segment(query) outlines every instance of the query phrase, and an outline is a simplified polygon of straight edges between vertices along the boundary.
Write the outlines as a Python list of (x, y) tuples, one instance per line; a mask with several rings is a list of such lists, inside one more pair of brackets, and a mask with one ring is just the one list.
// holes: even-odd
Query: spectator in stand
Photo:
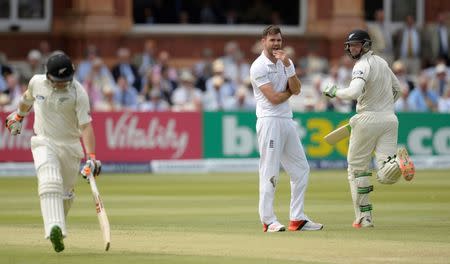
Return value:
[(83, 83), (83, 87), (85, 88), (89, 98), (91, 107), (94, 108), (97, 102), (103, 100), (103, 91), (107, 89), (117, 90), (115, 83), (112, 79), (108, 69), (100, 58), (97, 57), (92, 60), (90, 68), (91, 68), (87, 75), (86, 75)]
[(47, 64), (47, 59), (51, 56), (52, 52), (50, 45), (48, 41), (44, 40), (39, 43), (39, 51), (40, 51), (42, 56), (41, 63), (45, 68), (46, 62)]
[(162, 80), (160, 75), (153, 75), (150, 70), (147, 74), (147, 78), (145, 80), (145, 84), (142, 92), (141, 93), (141, 97), (142, 95), (144, 101), (146, 101), (150, 100), (152, 96), (152, 92), (155, 90), (158, 90), (162, 99), (166, 101), (170, 104), (170, 98), (174, 89), (170, 83), (169, 82), (171, 81)]
[(120, 104), (115, 100), (115, 96), (114, 91), (113, 89), (109, 87), (105, 87), (102, 91), (102, 98), (101, 100), (96, 102), (93, 107), (94, 111), (103, 112), (111, 112), (123, 110)]
[(236, 9), (232, 7), (233, 8), (228, 8), (225, 13), (224, 22), (225, 24), (229, 25), (233, 25), (241, 23), (240, 18)]
[(214, 2), (210, 0), (204, 0), (203, 2), (202, 0), (202, 5), (200, 8), (200, 23), (203, 24), (214, 24), (218, 22), (218, 17), (215, 11), (212, 3)]
[(352, 79), (352, 73), (354, 62), (349, 56), (343, 55), (340, 60), (340, 65), (338, 70), (338, 74), (339, 82), (343, 84), (346, 87), (348, 87)]
[(29, 81), (33, 75), (38, 74), (42, 74), (45, 72), (45, 68), (42, 64), (42, 56), (41, 54), (38, 50), (34, 49), (30, 50), (27, 56), (27, 62), (23, 66), (19, 68), (20, 75), (24, 80), (28, 80)]
[(123, 76), (127, 82), (129, 87), (134, 87), (137, 92), (141, 91), (141, 78), (136, 67), (130, 61), (130, 52), (128, 48), (123, 47), (118, 49), (117, 54), (118, 63), (112, 68), (112, 73), (114, 80), (118, 83), (119, 76)]
[[(171, 100), (172, 96), (173, 93), (178, 86), (178, 84), (174, 79), (170, 78), (170, 74), (171, 70), (176, 70), (167, 66), (163, 66), (161, 69), (161, 74), (159, 78), (160, 79), (159, 83), (160, 89), (163, 93), (170, 104), (172, 104)], [(158, 79), (158, 76), (154, 76), (154, 78)], [(175, 74), (177, 75), (176, 71)]]
[(446, 89), (450, 84), (450, 81), (447, 74), (447, 69), (446, 65), (442, 63), (437, 65), (436, 64), (435, 75), (431, 80), (430, 85), (430, 89), (432, 90), (440, 96), (444, 96), (443, 95)]
[(245, 80), (249, 78), (250, 72), (250, 65), (247, 61), (244, 53), (240, 51), (236, 55), (236, 71), (237, 69), (236, 77), (238, 77), (232, 81), (237, 85), (239, 85), (244, 84)]
[(231, 111), (255, 111), (256, 107), (256, 102), (253, 94), (246, 85), (242, 84), (237, 90), (234, 97), (232, 97), (227, 101), (225, 102), (224, 106), (224, 110)]
[(210, 78), (213, 75), (212, 70), (212, 65), (214, 60), (213, 51), (209, 48), (205, 48), (202, 52), (202, 58), (201, 60), (196, 62), (193, 67), (194, 69), (194, 74), (197, 79), (197, 82), (195, 86), (199, 88), (204, 92), (206, 89), (206, 80)]
[[(4, 105), (3, 110), (5, 112), (12, 112), (16, 110), (22, 97), (21, 95), (28, 89), (28, 80), (14, 73), (12, 74), (11, 74), (6, 77), (6, 81), (10, 90), (10, 96), (8, 96), (9, 102), (9, 104)], [(0, 111), (2, 110), (0, 106)]]
[(195, 79), (191, 72), (187, 70), (182, 70), (180, 76), (179, 81), (180, 79), (180, 84), (175, 90), (172, 95), (171, 99), (173, 104), (172, 109), (174, 111), (180, 112), (185, 111), (202, 111), (202, 99), (203, 95), (200, 89), (194, 86)]
[(408, 104), (409, 90), (406, 86), (401, 85), (400, 88), (400, 96), (394, 104), (394, 108), (395, 112), (406, 112), (410, 111)]
[[(216, 59), (218, 60), (215, 60), (212, 67), (213, 67), (213, 76), (207, 80), (206, 81), (206, 92), (211, 91), (217, 91), (217, 88), (218, 90), (221, 98), (227, 98), (231, 96), (234, 96), (235, 89), (235, 85), (232, 81), (225, 77), (224, 71), (225, 67), (223, 63), (220, 59)], [(220, 83), (220, 87), (219, 88), (215, 87), (218, 83)], [(220, 82), (218, 81), (221, 80)]]
[[(98, 59), (98, 51), (96, 46), (94, 45), (88, 45), (85, 51), (84, 52), (84, 58), (78, 65), (77, 70), (76, 68), (75, 78), (81, 83), (83, 83), (92, 70), (92, 66), (93, 62), (97, 57)], [(106, 67), (106, 71), (108, 71), (109, 73), (109, 71)]]
[(308, 48), (308, 52), (306, 56), (300, 59), (298, 63), (299, 63), (300, 67), (306, 71), (306, 74), (310, 75), (319, 74), (323, 74), (327, 72), (328, 70), (328, 60), (324, 57), (320, 56), (317, 52), (317, 44), (313, 43), (311, 43)]
[(1, 53), (0, 54), (0, 92), (4, 91), (7, 87), (6, 80), (6, 76), (12, 73), (13, 72), (11, 67), (6, 64), (7, 63), (7, 59), (5, 54)]
[(269, 20), (271, 17), (271, 10), (266, 6), (262, 0), (255, 0), (252, 5), (250, 5), (248, 9), (245, 13), (246, 14), (245, 19), (247, 23), (252, 24), (270, 24), (271, 21)]
[(204, 95), (203, 106), (204, 104), (204, 110), (209, 111), (220, 111), (224, 110), (226, 102), (227, 102), (233, 98), (233, 94), (228, 94), (223, 92), (225, 81), (224, 77), (220, 75), (216, 75), (211, 78), (209, 83), (211, 88), (206, 91)]
[(225, 77), (233, 81), (238, 79), (237, 60), (239, 57), (240, 50), (239, 45), (236, 41), (230, 41), (225, 44), (224, 51), (224, 56), (223, 56), (219, 58), (222, 62), (224, 66), (224, 73)]
[(450, 86), (447, 86), (447, 88), (444, 93), (442, 97), (439, 98), (438, 103), (438, 111), (441, 113), (450, 113)]
[(306, 85), (302, 88), (302, 92), (303, 96), (300, 96), (302, 102), (304, 107), (303, 111), (309, 112), (320, 111), (325, 111), (327, 107), (327, 99), (322, 96), (322, 79), (319, 74), (315, 74), (311, 79), (310, 85)]
[(395, 38), (397, 45), (394, 45), (398, 48), (397, 53), (397, 58), (401, 58), (404, 62), (407, 69), (407, 74), (419, 74), (421, 67), (421, 48), (422, 34), (420, 30), (416, 26), (414, 17), (412, 15), (408, 15), (405, 20), (405, 24), (402, 29), (398, 31)]
[(114, 100), (119, 103), (122, 109), (126, 110), (133, 111), (137, 110), (138, 104), (138, 95), (137, 91), (134, 87), (130, 86), (125, 76), (119, 76), (117, 80), (117, 83), (118, 89), (115, 94)]
[(159, 89), (152, 89), (150, 93), (150, 97), (149, 100), (144, 101), (141, 105), (140, 103), (139, 109), (140, 111), (149, 112), (158, 112), (169, 111), (170, 109), (170, 104), (163, 98), (162, 93)]
[(160, 52), (159, 51), (157, 62), (152, 68), (153, 74), (158, 74), (162, 76), (162, 79), (166, 79), (175, 82), (177, 81), (177, 72), (175, 68), (171, 66), (169, 62), (170, 60), (170, 54), (168, 51), (164, 50)]
[(283, 20), (279, 11), (277, 10), (273, 10), (271, 11), (270, 20), (271, 20), (270, 24), (275, 25), (280, 25), (284, 24)]
[(441, 11), (436, 17), (435, 23), (431, 23), (426, 27), (425, 32), (426, 41), (424, 41), (424, 49), (423, 47), (424, 54), (424, 58), (427, 64), (432, 65), (437, 64), (437, 59), (443, 59), (448, 66), (450, 62), (449, 58), (450, 54), (450, 30), (447, 24), (447, 13)]
[(4, 91), (0, 92), (0, 97), (3, 99), (0, 99), (0, 109), (1, 109), (6, 112), (11, 112), (17, 109), (18, 103), (20, 100), (23, 91), (22, 88), (21, 84), (19, 81), (19, 77), (17, 73), (12, 73), (7, 75), (6, 76), (5, 80), (6, 84), (6, 88)]
[(143, 52), (135, 56), (134, 61), (134, 65), (138, 66), (138, 73), (142, 76), (146, 76), (146, 74), (156, 63), (155, 53), (156, 51), (156, 44), (154, 40), (149, 39), (145, 41), (144, 46)]
[(386, 25), (385, 20), (385, 14), (383, 9), (376, 10), (374, 15), (375, 19), (374, 23), (368, 25), (368, 32), (372, 40), (372, 49), (375, 53), (383, 58), (387, 61), (390, 66), (393, 61), (394, 56), (393, 52), (392, 33), (389, 26)]
[[(422, 72), (426, 74), (428, 78), (432, 79), (433, 78), (435, 77), (436, 73), (436, 66), (440, 64), (446, 64), (446, 61), (443, 59), (438, 57), (437, 62), (435, 65), (430, 65), (424, 69), (423, 70)], [(447, 66), (446, 69), (446, 75), (449, 76), (450, 76), (450, 67)]]
[(396, 76), (399, 81), (401, 88), (401, 90), (405, 90), (409, 92), (414, 89), (414, 84), (413, 82), (406, 73), (406, 69), (404, 64), (402, 61), (398, 60), (392, 64), (392, 70), (393, 72)]
[(419, 77), (417, 86), (410, 94), (407, 101), (408, 103), (408, 109), (413, 112), (433, 112), (437, 110), (438, 99), (438, 95), (433, 91), (429, 89), (429, 80), (426, 75), (422, 73)]

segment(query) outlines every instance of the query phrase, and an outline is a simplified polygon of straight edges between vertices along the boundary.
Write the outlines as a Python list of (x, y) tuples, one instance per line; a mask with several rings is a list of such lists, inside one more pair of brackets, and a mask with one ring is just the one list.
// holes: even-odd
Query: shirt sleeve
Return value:
[(401, 88), (400, 83), (398, 79), (392, 71), (390, 70), (391, 77), (392, 81), (392, 89), (394, 98), (394, 102), (396, 102), (400, 96), (401, 94)]
[(36, 81), (36, 77), (37, 79), (36, 75), (32, 77), (29, 82), (28, 85), (27, 89), (28, 91), (29, 96), (33, 97), (31, 98), (27, 98), (27, 100), (31, 100), (30, 99), (34, 100), (35, 98), (34, 92), (34, 88)]
[(76, 112), (78, 120), (78, 125), (83, 125), (91, 122), (92, 120), (91, 114), (90, 111), (89, 99), (87, 94), (85, 90), (81, 85), (79, 82), (74, 80), (77, 95), (76, 106)]
[(361, 61), (357, 63), (356, 63), (353, 69), (352, 74), (352, 80), (357, 79), (361, 79), (365, 82), (367, 81), (370, 70), (370, 67), (367, 62)]
[(268, 77), (268, 73), (267, 69), (263, 69), (265, 68), (261, 66), (257, 66), (255, 67), (251, 67), (250, 72), (250, 76), (251, 80), (258, 88), (265, 84), (270, 83), (270, 81)]
[(356, 78), (351, 81), (351, 82), (348, 88), (339, 90), (336, 91), (336, 96), (339, 98), (349, 100), (357, 99), (363, 92), (363, 87), (364, 89), (365, 81), (360, 78)]

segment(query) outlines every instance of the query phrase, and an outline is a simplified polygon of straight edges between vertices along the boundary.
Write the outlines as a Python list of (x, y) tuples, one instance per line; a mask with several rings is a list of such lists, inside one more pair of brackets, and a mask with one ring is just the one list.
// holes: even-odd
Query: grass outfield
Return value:
[[(77, 198), (67, 220), (69, 235), (65, 240), (66, 250), (58, 254), (54, 252), (49, 241), (43, 239), (43, 230), (35, 178), (0, 178), (0, 264), (74, 263), (94, 264), (129, 263), (197, 263), (368, 263), (450, 263), (450, 171), (419, 171), (416, 179), (412, 182), (401, 181), (391, 186), (374, 183), (376, 189), (371, 195), (374, 208), (374, 220), (375, 228), (358, 230), (352, 229), (353, 211), (345, 171), (312, 171), (306, 198), (306, 212), (312, 219), (325, 225), (325, 230), (316, 232), (263, 233), (259, 220), (257, 208), (258, 196), (258, 174), (210, 174), (164, 175), (152, 174), (102, 175), (97, 181), (110, 220), (112, 240), (110, 252), (105, 252), (88, 184), (80, 180), (77, 186)], [(279, 220), (288, 225), (289, 197), (288, 177), (283, 173), (278, 187), (275, 207)]]

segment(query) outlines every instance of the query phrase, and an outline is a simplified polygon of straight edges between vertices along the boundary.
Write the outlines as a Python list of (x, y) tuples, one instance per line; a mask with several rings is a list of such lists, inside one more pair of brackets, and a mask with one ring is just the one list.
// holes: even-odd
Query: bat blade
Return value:
[(97, 215), (104, 242), (105, 251), (108, 251), (110, 247), (111, 241), (110, 230), (110, 226), (106, 211), (104, 207), (103, 202), (99, 193), (94, 176), (93, 176), (91, 172), (88, 176), (91, 189), (93, 196), (94, 202), (96, 207), (96, 211)]
[(347, 124), (336, 129), (331, 132), (324, 137), (324, 140), (331, 145), (333, 145), (342, 140), (350, 136), (350, 134), (351, 128), (349, 124)]

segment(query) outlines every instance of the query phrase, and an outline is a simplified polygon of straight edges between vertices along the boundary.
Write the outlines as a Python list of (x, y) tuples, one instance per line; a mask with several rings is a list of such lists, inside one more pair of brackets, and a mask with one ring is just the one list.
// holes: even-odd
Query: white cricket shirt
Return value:
[(263, 53), (251, 64), (250, 73), (251, 84), (252, 84), (256, 102), (256, 115), (258, 118), (265, 117), (277, 117), (292, 118), (292, 111), (287, 101), (277, 105), (272, 104), (264, 95), (259, 88), (264, 84), (271, 83), (275, 92), (282, 92), (286, 90), (288, 78), (285, 71), (285, 67), (280, 59), (275, 64), (268, 59)]
[(61, 89), (54, 89), (44, 74), (40, 74), (33, 76), (28, 85), (28, 89), (34, 100), (33, 108), (35, 113), (34, 130), (36, 135), (48, 138), (55, 142), (66, 144), (79, 142), (81, 134), (80, 126), (91, 122), (89, 101), (87, 93), (78, 81), (73, 80), (67, 88)]
[(365, 83), (362, 93), (357, 99), (356, 111), (359, 113), (366, 111), (381, 112), (394, 112), (394, 92), (400, 92), (400, 85), (398, 80), (387, 64), (385, 60), (369, 51), (360, 58), (356, 63), (353, 69), (352, 76), (352, 80), (358, 78), (362, 79)]

